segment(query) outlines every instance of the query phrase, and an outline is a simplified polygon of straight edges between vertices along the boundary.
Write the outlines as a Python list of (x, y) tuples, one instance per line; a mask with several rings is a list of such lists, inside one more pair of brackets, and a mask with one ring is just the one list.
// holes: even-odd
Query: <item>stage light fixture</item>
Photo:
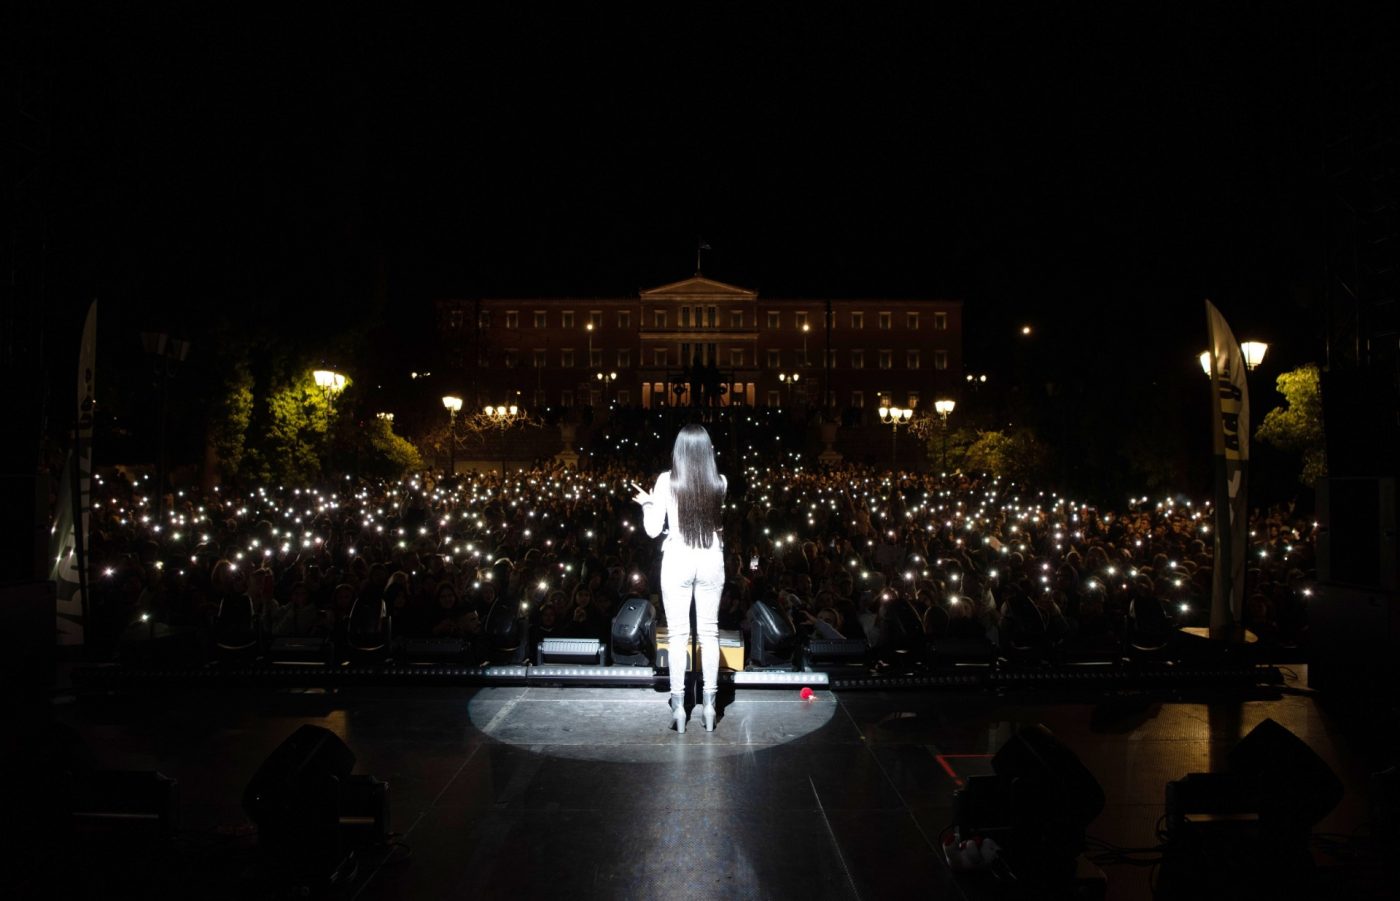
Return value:
[(758, 669), (791, 670), (795, 668), (794, 659), (797, 643), (796, 631), (785, 615), (765, 601), (755, 601), (750, 609), (751, 630), (748, 669)]
[(529, 624), (518, 603), (501, 598), (495, 601), (488, 613), (484, 630), (487, 637), (489, 655), (493, 663), (522, 664), (530, 657)]
[(612, 622), (610, 634), (611, 657), (614, 665), (638, 666), (653, 666), (655, 659), (655, 606), (646, 598), (631, 598), (624, 602)]

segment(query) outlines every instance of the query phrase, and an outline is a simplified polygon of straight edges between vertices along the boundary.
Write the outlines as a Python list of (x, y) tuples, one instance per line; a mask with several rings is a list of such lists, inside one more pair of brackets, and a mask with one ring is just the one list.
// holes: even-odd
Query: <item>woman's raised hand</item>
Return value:
[(636, 493), (633, 498), (634, 502), (645, 505), (653, 502), (653, 495), (635, 482), (631, 482), (631, 486), (635, 489)]

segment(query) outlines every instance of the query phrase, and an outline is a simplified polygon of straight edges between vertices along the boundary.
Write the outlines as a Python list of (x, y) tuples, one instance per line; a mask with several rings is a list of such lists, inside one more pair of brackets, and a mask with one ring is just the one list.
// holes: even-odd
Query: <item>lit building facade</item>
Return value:
[(478, 406), (511, 398), (534, 408), (618, 403), (647, 408), (710, 403), (720, 405), (823, 406), (841, 410), (877, 407), (881, 402), (918, 408), (938, 395), (953, 396), (962, 380), (962, 301), (938, 299), (778, 299), (761, 297), (757, 292), (699, 276), (639, 292), (635, 298), (573, 300), (569, 298), (444, 300), (437, 303), (440, 336), (451, 376)]

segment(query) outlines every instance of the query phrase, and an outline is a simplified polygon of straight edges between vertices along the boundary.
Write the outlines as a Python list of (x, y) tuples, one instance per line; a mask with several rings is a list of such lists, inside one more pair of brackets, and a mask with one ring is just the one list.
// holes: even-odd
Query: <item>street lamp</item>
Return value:
[(803, 336), (803, 343), (802, 366), (805, 368), (809, 366), (808, 355), (808, 335), (810, 328), (808, 324), (804, 322), (801, 329)]
[(779, 380), (787, 386), (788, 400), (789, 407), (792, 401), (792, 388), (800, 379), (800, 373), (779, 373)]
[[(521, 412), (519, 407), (515, 404), (494, 406), (489, 405), (484, 408), (484, 422), (503, 431), (508, 429), (520, 419)], [(505, 450), (503, 446), (502, 451), (501, 468), (502, 476), (505, 476)]]
[(935, 403), (935, 410), (940, 417), (942, 436), (942, 469), (946, 474), (947, 468), (947, 448), (948, 418), (955, 408), (956, 402), (951, 399), (937, 399)]
[(892, 456), (891, 469), (894, 470), (896, 466), (897, 442), (898, 427), (909, 423), (914, 411), (908, 408), (901, 408), (882, 405), (878, 411), (882, 423), (889, 424), (892, 428)]
[(1251, 371), (1255, 370), (1262, 362), (1269, 346), (1267, 343), (1255, 341), (1246, 341), (1240, 345), (1247, 369)]
[(594, 324), (591, 320), (585, 324), (585, 330), (587, 334), (588, 344), (588, 366), (593, 367), (593, 338)]
[(325, 463), (329, 463), (329, 454), (335, 402), (338, 395), (346, 388), (347, 380), (344, 375), (334, 370), (321, 369), (313, 371), (312, 375), (315, 383), (322, 391), (327, 406), (326, 421), (326, 438), (327, 458)]
[[(1255, 341), (1246, 341), (1239, 345), (1247, 370), (1253, 372), (1262, 362), (1269, 347), (1268, 343)], [(1202, 351), (1198, 358), (1204, 374), (1210, 377), (1211, 371), (1211, 351)]]
[(607, 392), (609, 384), (616, 381), (618, 374), (614, 371), (606, 373), (600, 372), (596, 373), (596, 379), (602, 383), (603, 391), (603, 406), (607, 408)]
[(456, 414), (462, 409), (463, 399), (457, 396), (449, 395), (442, 397), (442, 403), (449, 413), (449, 458), (450, 462), (449, 469), (450, 474), (455, 475), (455, 449), (456, 445), (455, 424)]

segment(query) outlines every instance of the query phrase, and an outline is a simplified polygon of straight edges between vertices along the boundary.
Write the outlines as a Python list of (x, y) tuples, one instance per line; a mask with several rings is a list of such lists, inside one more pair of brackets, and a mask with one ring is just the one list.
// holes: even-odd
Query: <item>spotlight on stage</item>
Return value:
[(485, 630), (491, 662), (498, 664), (522, 664), (530, 657), (529, 636), (529, 624), (518, 604), (499, 598), (492, 606), (486, 619)]
[(1019, 729), (997, 752), (992, 759), (993, 776), (974, 776), (953, 797), (953, 819), (959, 840), (981, 835), (994, 838), (1002, 848), (1001, 856), (1019, 884), (1034, 897), (1084, 896), (1096, 895), (1105, 881), (1102, 872), (1083, 858), (1086, 826), (1103, 810), (1105, 799), (1101, 785), (1069, 748), (1058, 741), (1046, 726), (1039, 724)]
[(655, 656), (655, 609), (649, 600), (642, 598), (632, 598), (624, 602), (612, 622), (610, 639), (611, 657), (613, 665), (638, 666), (653, 666)]
[(243, 794), (243, 808), (258, 827), (259, 845), (280, 877), (309, 894), (341, 887), (353, 880), (358, 868), (358, 855), (371, 846), (386, 843), (389, 832), (388, 785), (370, 776), (351, 775), (356, 757), (340, 738), (326, 729), (306, 723), (293, 733), (261, 764)]
[(755, 601), (750, 609), (751, 629), (751, 645), (747, 670), (794, 670), (794, 658), (798, 642), (794, 628), (786, 616), (774, 607), (763, 601)]

